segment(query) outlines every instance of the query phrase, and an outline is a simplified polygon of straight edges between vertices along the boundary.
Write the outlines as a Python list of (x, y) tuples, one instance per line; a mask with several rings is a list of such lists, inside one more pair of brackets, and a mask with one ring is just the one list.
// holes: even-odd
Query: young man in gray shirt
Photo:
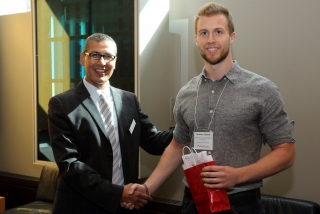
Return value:
[[(209, 2), (200, 9), (195, 19), (195, 41), (204, 60), (205, 65), (200, 75), (195, 77), (186, 84), (178, 93), (174, 109), (176, 124), (172, 141), (163, 154), (157, 167), (143, 186), (133, 186), (132, 188), (140, 189), (147, 188), (151, 195), (181, 164), (182, 148), (187, 145), (203, 150), (212, 155), (216, 165), (204, 167), (201, 174), (205, 187), (212, 188), (223, 188), (227, 189), (231, 210), (223, 213), (236, 213), (251, 214), (264, 213), (260, 195), (260, 188), (262, 184), (262, 179), (273, 175), (292, 166), (295, 158), (295, 150), (293, 134), (294, 121), (290, 122), (284, 109), (284, 103), (276, 85), (271, 81), (261, 76), (241, 68), (237, 62), (232, 59), (230, 48), (236, 37), (231, 15), (227, 8), (219, 4)], [(197, 213), (188, 187), (186, 187), (182, 207), (182, 213)], [(265, 156), (260, 158), (262, 144), (268, 144), (272, 151)], [(210, 137), (205, 141), (198, 140), (197, 136), (204, 132), (209, 133)]]

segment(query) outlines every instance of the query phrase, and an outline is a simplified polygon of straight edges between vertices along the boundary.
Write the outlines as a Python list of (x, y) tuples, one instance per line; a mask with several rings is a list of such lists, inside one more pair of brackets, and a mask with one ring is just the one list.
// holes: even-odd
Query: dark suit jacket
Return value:
[[(78, 86), (65, 92), (50, 98), (48, 115), (50, 140), (56, 162), (59, 168), (59, 174), (58, 185), (54, 205), (54, 209), (53, 213), (92, 213), (96, 214), (103, 213), (128, 213), (119, 206), (123, 190), (123, 187), (112, 184), (112, 167), (113, 163), (112, 150), (109, 139), (99, 112), (82, 81)], [(149, 153), (156, 155), (161, 155), (165, 148), (170, 142), (172, 138), (172, 133), (166, 132), (158, 132), (155, 127), (149, 120), (148, 116), (142, 112), (136, 96), (132, 93), (111, 87), (111, 93), (113, 97), (118, 121), (118, 128), (122, 158), (123, 170), (125, 184), (138, 182), (138, 170), (139, 146)], [(132, 133), (128, 130), (135, 119), (136, 125)]]

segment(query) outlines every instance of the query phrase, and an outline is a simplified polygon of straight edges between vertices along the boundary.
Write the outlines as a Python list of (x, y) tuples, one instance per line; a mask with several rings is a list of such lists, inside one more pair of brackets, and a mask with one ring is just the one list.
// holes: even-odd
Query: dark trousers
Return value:
[[(220, 214), (265, 214), (265, 213), (261, 199), (260, 190), (258, 189), (254, 189), (256, 190), (253, 190), (237, 193), (230, 195), (229, 194), (229, 199), (231, 210), (227, 211), (217, 212)], [(181, 209), (181, 213), (184, 214), (196, 214), (199, 212), (197, 212), (195, 204), (194, 204), (190, 190), (186, 187)]]
[(131, 210), (120, 207), (119, 208), (116, 213), (117, 214), (139, 214), (140, 212), (140, 210), (136, 209)]

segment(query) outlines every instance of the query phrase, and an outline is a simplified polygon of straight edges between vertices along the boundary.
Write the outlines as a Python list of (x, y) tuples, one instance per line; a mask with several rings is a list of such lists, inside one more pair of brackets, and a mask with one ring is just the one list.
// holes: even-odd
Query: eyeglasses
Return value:
[(113, 61), (116, 57), (116, 56), (108, 54), (101, 54), (97, 52), (93, 52), (89, 53), (85, 52), (84, 54), (88, 55), (88, 57), (89, 55), (91, 59), (96, 60), (100, 60), (101, 57), (103, 57), (103, 59), (107, 62)]

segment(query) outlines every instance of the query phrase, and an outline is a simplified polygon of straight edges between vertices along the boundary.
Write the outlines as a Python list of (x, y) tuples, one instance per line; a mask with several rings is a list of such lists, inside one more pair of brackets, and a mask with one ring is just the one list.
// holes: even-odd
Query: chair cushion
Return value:
[(35, 214), (33, 213), (42, 214), (51, 214), (52, 212), (53, 204), (49, 202), (39, 201), (34, 201), (36, 202), (29, 203), (25, 205), (10, 209), (3, 212), (3, 213), (8, 214)]

